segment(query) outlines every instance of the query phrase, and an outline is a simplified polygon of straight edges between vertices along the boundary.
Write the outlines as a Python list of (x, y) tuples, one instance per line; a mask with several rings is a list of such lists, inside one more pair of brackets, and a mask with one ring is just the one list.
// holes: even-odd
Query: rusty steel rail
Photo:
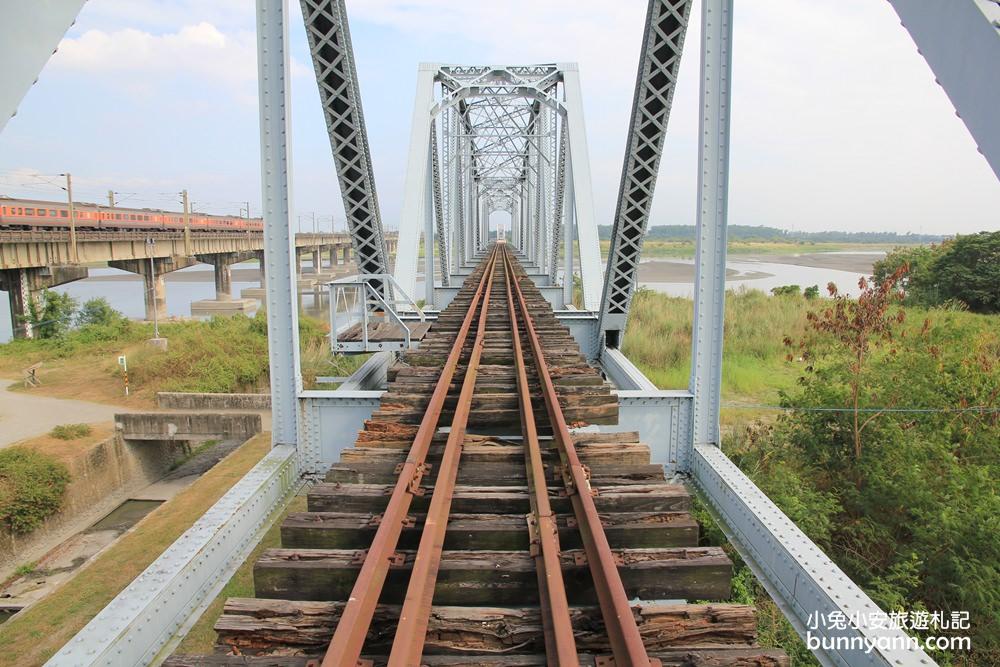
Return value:
[[(466, 432), (481, 356), (484, 348), (491, 293), (499, 251), (495, 245), (484, 271), (485, 291), (482, 299), (476, 335), (467, 365), (454, 415), (434, 486), (434, 491), (430, 502), (387, 664), (391, 667), (420, 667), (432, 603), (458, 470), (462, 447)], [(470, 313), (476, 309), (470, 306)]]
[[(617, 568), (616, 558), (610, 547), (593, 499), (588, 470), (580, 461), (562, 411), (556, 391), (544, 357), (544, 352), (516, 274), (513, 281), (513, 288), (524, 317), (524, 323), (535, 362), (545, 404), (562, 464), (562, 474), (574, 511), (591, 575), (593, 579), (606, 630), (612, 649), (615, 667), (645, 667), (653, 664), (647, 654)], [(512, 269), (513, 265), (504, 249), (504, 259)]]
[(486, 289), (496, 255), (495, 249), (477, 288), (451, 351), (442, 370), (405, 462), (401, 466), (399, 476), (370, 547), (365, 554), (363, 563), (331, 642), (321, 662), (322, 667), (355, 667), (363, 662), (359, 660), (375, 609), (391, 565), (397, 562), (396, 548), (403, 527), (411, 522), (408, 512), (414, 494), (420, 493), (420, 482), (427, 469), (425, 461), (453, 378), (460, 361), (473, 319)]
[(503, 264), (508, 310), (510, 318), (518, 394), (531, 513), (527, 517), (529, 528), (530, 552), (535, 562), (538, 579), (540, 603), (547, 660), (549, 665), (578, 665), (579, 661), (561, 566), (558, 527), (551, 506), (524, 360), (520, 328), (513, 296), (512, 284), (514, 280), (513, 269), (505, 246), (503, 246)]

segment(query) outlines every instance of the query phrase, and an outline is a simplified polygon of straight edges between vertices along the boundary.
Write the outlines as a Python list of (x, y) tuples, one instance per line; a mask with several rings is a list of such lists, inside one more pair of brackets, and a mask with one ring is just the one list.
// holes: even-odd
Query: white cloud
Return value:
[[(734, 96), (731, 222), (811, 229), (872, 229), (966, 231), (999, 226), (1000, 186), (909, 37), (889, 4), (864, 0), (761, 0), (737, 4), (734, 25)], [(598, 220), (609, 223), (613, 213), (646, 3), (593, 0), (509, 0), (503, 4), (447, 0), (367, 0), (348, 4), (352, 20), (375, 23), (432, 43), (428, 50), (448, 54), (450, 35), (474, 40), (483, 51), (481, 61), (510, 63), (576, 61), (581, 64)], [(694, 222), (700, 5), (696, 2), (691, 18), (654, 209), (654, 223)]]
[[(166, 79), (187, 81), (192, 85), (222, 86), (245, 104), (256, 104), (257, 69), (256, 62), (256, 40), (253, 31), (237, 30), (226, 34), (207, 20), (195, 24), (182, 26), (175, 32), (156, 34), (130, 27), (108, 32), (98, 29), (90, 29), (78, 36), (63, 39), (49, 66), (54, 70), (85, 73), (118, 83), (131, 89), (153, 94), (158, 83)], [(292, 61), (292, 76), (301, 76), (309, 71), (299, 63)]]

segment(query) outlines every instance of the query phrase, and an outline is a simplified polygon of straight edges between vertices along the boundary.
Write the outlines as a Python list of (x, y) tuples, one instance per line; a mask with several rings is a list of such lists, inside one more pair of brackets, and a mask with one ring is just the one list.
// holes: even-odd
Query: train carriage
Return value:
[[(77, 230), (149, 230), (168, 231), (184, 229), (183, 213), (151, 209), (135, 209), (101, 206), (90, 203), (74, 203), (75, 226)], [(34, 229), (65, 230), (70, 228), (68, 203), (0, 198), (0, 229), (30, 230)], [(258, 231), (262, 229), (262, 221), (258, 218), (247, 218), (196, 213), (189, 216), (189, 227), (194, 230), (239, 231)]]

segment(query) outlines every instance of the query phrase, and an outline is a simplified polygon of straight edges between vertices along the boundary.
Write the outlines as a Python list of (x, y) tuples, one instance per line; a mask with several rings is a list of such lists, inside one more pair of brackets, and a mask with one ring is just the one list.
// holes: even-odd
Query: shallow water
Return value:
[[(790, 263), (769, 262), (765, 260), (730, 258), (727, 264), (730, 274), (727, 278), (727, 287), (731, 289), (747, 288), (767, 291), (776, 286), (797, 284), (804, 288), (814, 284), (819, 285), (823, 295), (827, 283), (833, 281), (841, 291), (851, 294), (856, 292), (859, 273)], [(111, 268), (90, 269), (91, 278), (58, 286), (53, 290), (71, 295), (81, 304), (90, 298), (105, 297), (113, 307), (132, 319), (144, 318), (143, 281), (139, 276)], [(181, 280), (165, 280), (168, 316), (191, 318), (191, 302), (215, 298), (214, 283), (208, 265), (195, 265), (171, 274), (192, 274)], [(661, 260), (651, 259), (647, 262), (663, 261), (690, 266), (690, 277), (680, 282), (642, 282), (647, 287), (672, 296), (689, 297), (693, 295), (694, 260), (677, 259)], [(304, 293), (300, 295), (302, 309), (309, 314), (326, 320), (329, 316), (328, 299), (325, 294)], [(0, 343), (10, 340), (12, 333), (7, 292), (0, 293)], [(238, 298), (243, 288), (257, 287), (259, 283), (233, 280), (233, 297)], [(256, 261), (233, 265), (234, 269), (257, 269)], [(421, 277), (417, 282), (414, 297), (419, 299), (423, 293), (423, 282)], [(853, 251), (833, 254), (871, 254), (873, 258), (884, 253)]]
[(125, 501), (110, 513), (87, 529), (87, 532), (106, 530), (114, 530), (120, 532), (125, 532), (164, 502), (160, 500), (130, 500)]

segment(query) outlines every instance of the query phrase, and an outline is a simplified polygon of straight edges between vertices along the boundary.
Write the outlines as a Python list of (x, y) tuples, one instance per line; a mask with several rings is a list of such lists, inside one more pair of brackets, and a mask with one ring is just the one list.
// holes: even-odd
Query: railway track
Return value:
[(308, 494), (308, 512), (289, 514), (281, 528), (283, 548), (265, 550), (254, 566), (255, 598), (229, 599), (216, 625), (216, 654), (209, 656), (171, 656), (168, 665), (354, 666), (359, 665), (533, 665), (739, 665), (743, 667), (788, 665), (783, 652), (757, 648), (754, 608), (726, 603), (688, 604), (686, 600), (728, 600), (733, 565), (721, 548), (698, 546), (698, 524), (689, 516), (690, 498), (684, 486), (668, 483), (635, 432), (600, 433), (591, 425), (617, 423), (617, 399), (597, 371), (586, 363), (575, 342), (504, 243), (492, 247), (417, 348), (391, 367), (388, 391), (355, 443)]

